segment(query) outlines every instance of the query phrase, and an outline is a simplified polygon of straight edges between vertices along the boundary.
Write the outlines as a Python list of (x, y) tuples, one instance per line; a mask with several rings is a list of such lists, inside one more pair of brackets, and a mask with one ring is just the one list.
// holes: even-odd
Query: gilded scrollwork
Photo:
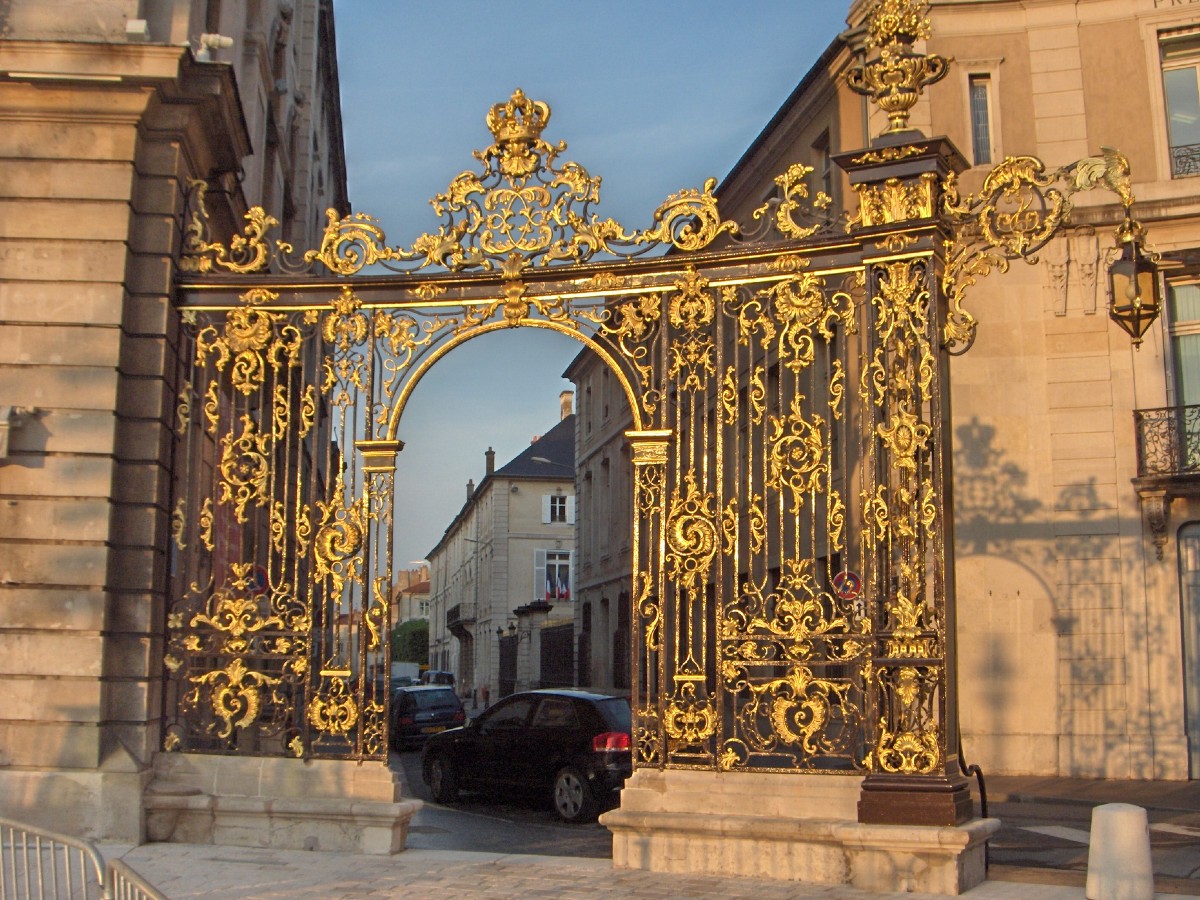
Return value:
[(1014, 259), (1037, 262), (1037, 254), (1062, 228), (1070, 216), (1073, 194), (1101, 187), (1116, 194), (1131, 222), (1132, 193), (1128, 160), (1120, 151), (1105, 146), (1100, 157), (1088, 157), (1049, 172), (1040, 159), (1028, 156), (1007, 157), (989, 172), (977, 193), (962, 197), (955, 174), (948, 175), (942, 190), (942, 210), (953, 226), (953, 235), (946, 243), (946, 264), (941, 277), (943, 291), (949, 302), (949, 312), (943, 334), (944, 347), (953, 354), (964, 354), (974, 342), (976, 319), (963, 307), (966, 292), (990, 272), (1005, 272)]
[(717, 712), (710, 697), (698, 695), (697, 680), (686, 676), (676, 676), (676, 687), (674, 695), (666, 706), (663, 718), (666, 734), (670, 740), (687, 745), (693, 745), (706, 741), (715, 734), (717, 726)]
[(247, 522), (246, 510), (247, 504), (262, 507), (268, 504), (267, 486), (270, 470), (271, 435), (258, 433), (256, 423), (250, 415), (241, 415), (242, 432), (236, 438), (232, 431), (225, 435), (221, 444), (219, 503), (232, 505), (238, 522), (243, 523)]
[(485, 119), (495, 143), (474, 155), (483, 170), (460, 172), (445, 190), (429, 202), (443, 223), (436, 230), (417, 237), (409, 247), (388, 246), (385, 232), (371, 216), (359, 212), (343, 217), (334, 209), (326, 210), (327, 223), (319, 248), (307, 250), (293, 263), (290, 244), (268, 240), (267, 233), (280, 222), (257, 206), (248, 211), (245, 231), (231, 240), (229, 247), (206, 239), (208, 216), (204, 203), (206, 184), (192, 181), (194, 211), (187, 228), (182, 266), (187, 271), (206, 273), (220, 269), (241, 274), (263, 271), (274, 264), (289, 271), (320, 266), (337, 276), (351, 276), (375, 264), (404, 272), (439, 266), (453, 271), (511, 269), (518, 273), (524, 268), (587, 262), (598, 254), (628, 259), (665, 246), (686, 252), (702, 251), (722, 235), (737, 236), (738, 224), (720, 219), (712, 177), (699, 189), (684, 189), (668, 197), (653, 214), (653, 227), (629, 231), (611, 218), (602, 218), (590, 210), (599, 200), (600, 181), (578, 163), (558, 160), (567, 143), (550, 144), (540, 137), (551, 117), (548, 104), (530, 99), (518, 88), (506, 102), (494, 104)]
[[(809, 190), (806, 178), (813, 171), (812, 167), (794, 162), (786, 171), (774, 179), (781, 198), (775, 206), (771, 224), (779, 234), (792, 240), (801, 240), (811, 237), (827, 225), (827, 219), (823, 214), (832, 206), (832, 199), (825, 192), (819, 192), (809, 202)], [(769, 203), (753, 211), (753, 218), (757, 220), (768, 215), (773, 204)], [(807, 222), (796, 221), (798, 212)]]
[[(273, 250), (265, 238), (268, 231), (279, 224), (278, 220), (268, 214), (260, 207), (252, 207), (244, 216), (247, 223), (242, 234), (233, 237), (228, 248), (221, 244), (205, 240), (208, 214), (205, 203), (208, 184), (201, 180), (189, 179), (188, 186), (192, 194), (193, 212), (185, 232), (183, 251), (179, 264), (181, 271), (207, 273), (220, 269), (237, 274), (247, 274), (266, 270)], [(291, 250), (288, 245), (277, 242), (277, 249)]]
[(233, 563), (230, 567), (232, 575), (227, 586), (213, 592), (209, 600), (207, 613), (196, 613), (188, 623), (190, 627), (206, 626), (223, 635), (223, 651), (232, 654), (245, 654), (250, 648), (249, 637), (267, 628), (284, 626), (282, 620), (275, 614), (264, 615), (264, 604), (258, 595), (250, 592), (254, 565), (250, 563)]
[(229, 738), (235, 728), (246, 729), (257, 721), (263, 702), (263, 690), (279, 684), (283, 680), (249, 668), (243, 659), (239, 657), (234, 659), (223, 669), (210, 671), (202, 674), (189, 676), (198, 691), (206, 690), (208, 694), (209, 709), (222, 725), (221, 730), (214, 732), (218, 738)]
[(868, 228), (883, 225), (901, 224), (912, 221), (929, 219), (934, 215), (937, 179), (932, 173), (926, 173), (913, 180), (904, 180), (893, 176), (880, 183), (861, 183), (854, 186), (859, 198), (859, 211), (849, 224), (847, 229)]
[(822, 491), (829, 472), (828, 446), (825, 419), (817, 414), (806, 418), (803, 408), (804, 397), (797, 395), (791, 401), (788, 416), (769, 416), (772, 432), (769, 439), (771, 471), (772, 480), (790, 492), (792, 498), (791, 511), (799, 514), (807, 495)]
[(308, 721), (316, 731), (336, 737), (346, 735), (359, 723), (360, 707), (355, 697), (355, 693), (348, 688), (349, 673), (328, 673), (322, 672), (322, 679), (324, 687), (309, 703), (307, 709)]
[(881, 718), (874, 757), (881, 772), (906, 774), (926, 774), (936, 771), (942, 760), (941, 739), (932, 706), (938, 671), (904, 665), (896, 670), (881, 670), (878, 675), (888, 714)]
[[(269, 372), (297, 365), (301, 341), (298, 329), (286, 323), (285, 317), (253, 306), (242, 306), (229, 311), (221, 334), (211, 325), (203, 329), (197, 337), (197, 363), (202, 366), (210, 354), (214, 354), (217, 371), (223, 371), (229, 364), (231, 385), (246, 397), (261, 388)], [(263, 300), (262, 296), (247, 295), (250, 300)], [(265, 291), (268, 300), (278, 297)]]
[(694, 472), (689, 471), (684, 478), (684, 491), (672, 497), (666, 527), (667, 554), (665, 562), (668, 576), (690, 593), (695, 593), (706, 580), (709, 567), (718, 550), (718, 536), (717, 516), (714, 506), (715, 498), (711, 492), (704, 492), (698, 487)]
[(340, 596), (347, 582), (357, 578), (360, 555), (367, 528), (367, 515), (362, 501), (346, 502), (343, 475), (339, 472), (334, 493), (334, 500), (329, 503), (316, 501), (322, 515), (313, 541), (314, 576), (317, 580), (328, 579), (332, 596)]

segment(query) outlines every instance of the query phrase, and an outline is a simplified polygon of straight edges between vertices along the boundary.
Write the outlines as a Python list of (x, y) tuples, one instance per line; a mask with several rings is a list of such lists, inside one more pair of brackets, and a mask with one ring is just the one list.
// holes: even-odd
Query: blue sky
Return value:
[[(491, 0), (334, 0), (350, 197), (355, 210), (376, 216), (392, 245), (406, 244), (438, 224), (427, 202), (464, 169), (478, 169), (471, 154), (492, 141), (483, 121), (491, 104), (507, 100), (516, 86), (552, 107), (546, 140), (568, 142), (565, 157), (603, 178), (599, 211), (631, 228), (650, 226), (653, 211), (670, 193), (724, 177), (844, 24), (849, 0), (693, 0), (689, 2), (498, 2)], [(547, 330), (515, 330), (483, 337), (458, 348), (433, 368), (417, 387), (401, 423), (395, 544), (397, 568), (426, 555), (465, 500), (465, 482), (483, 478), (485, 450), (494, 446), (499, 467), (557, 422), (559, 392), (572, 386), (560, 376), (581, 345)]]

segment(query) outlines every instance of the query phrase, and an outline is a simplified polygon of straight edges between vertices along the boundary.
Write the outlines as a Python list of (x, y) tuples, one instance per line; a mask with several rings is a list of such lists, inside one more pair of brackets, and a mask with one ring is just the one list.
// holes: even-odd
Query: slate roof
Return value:
[(494, 477), (575, 477), (575, 424), (576, 416), (572, 414), (564, 418), (548, 432), (495, 472)]
[(575, 413), (561, 420), (548, 432), (495, 472), (484, 477), (475, 489), (474, 493), (447, 527), (437, 544), (426, 556), (435, 555), (456, 526), (490, 482), (496, 478), (536, 479), (557, 478), (573, 480), (575, 475)]

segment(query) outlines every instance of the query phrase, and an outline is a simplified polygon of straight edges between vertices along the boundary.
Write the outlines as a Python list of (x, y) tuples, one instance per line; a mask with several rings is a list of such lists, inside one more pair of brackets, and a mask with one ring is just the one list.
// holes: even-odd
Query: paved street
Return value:
[[(245, 898), (251, 900), (282, 898), (537, 897), (725, 898), (858, 900), (870, 896), (926, 898), (923, 894), (871, 895), (846, 886), (813, 886), (754, 879), (671, 875), (611, 868), (608, 833), (598, 826), (559, 825), (546, 805), (470, 800), (452, 807), (426, 806), (414, 822), (407, 851), (392, 857), (170, 844), (102, 848), (107, 856), (120, 856), (174, 900), (200, 898)], [(1150, 818), (1156, 889), (1159, 897), (1200, 896), (1200, 782), (1111, 782), (1056, 778), (989, 777), (990, 813), (1001, 818), (1005, 826), (992, 844), (989, 880), (966, 895), (978, 900), (1063, 900), (1082, 897), (1087, 864), (1087, 835), (1092, 808), (1099, 803), (1126, 802), (1146, 807)], [(419, 752), (392, 756), (413, 796), (428, 798), (419, 776)]]
[[(1104, 802), (1131, 802), (1148, 807), (1155, 869), (1164, 887), (1175, 893), (1200, 893), (1200, 791), (1181, 784), (1157, 791), (1143, 787), (1129, 800), (1127, 783), (1114, 783), (1106, 790), (1105, 782), (994, 777), (989, 780), (989, 814), (1002, 820), (1002, 829), (990, 844), (990, 861), (998, 876), (1042, 877), (1082, 885), (1087, 866), (1090, 821), (1092, 806)], [(559, 822), (547, 803), (538, 798), (525, 801), (467, 797), (450, 807), (435, 804), (421, 779), (419, 750), (392, 755), (392, 764), (405, 780), (406, 792), (428, 804), (417, 815), (410, 830), (409, 847), (417, 849), (488, 852), (611, 859), (610, 832), (597, 824), (571, 826)]]
[(423, 801), (426, 805), (415, 817), (410, 827), (408, 846), (415, 849), (472, 851), (611, 859), (611, 834), (597, 823), (571, 825), (561, 822), (550, 807), (548, 798), (502, 801), (468, 796), (453, 806), (436, 805), (421, 778), (421, 751), (407, 751), (401, 754), (392, 753), (391, 765), (402, 773), (406, 785), (405, 793)]

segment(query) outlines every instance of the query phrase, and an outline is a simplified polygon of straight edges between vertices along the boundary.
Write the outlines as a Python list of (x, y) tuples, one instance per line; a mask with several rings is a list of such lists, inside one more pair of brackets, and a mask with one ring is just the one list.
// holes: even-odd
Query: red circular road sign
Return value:
[(833, 577), (833, 587), (838, 597), (844, 600), (854, 600), (861, 594), (861, 579), (857, 573), (844, 569)]
[(266, 592), (268, 587), (268, 575), (266, 569), (260, 565), (254, 566), (254, 577), (250, 583), (251, 589), (251, 593), (255, 595), (260, 595)]

